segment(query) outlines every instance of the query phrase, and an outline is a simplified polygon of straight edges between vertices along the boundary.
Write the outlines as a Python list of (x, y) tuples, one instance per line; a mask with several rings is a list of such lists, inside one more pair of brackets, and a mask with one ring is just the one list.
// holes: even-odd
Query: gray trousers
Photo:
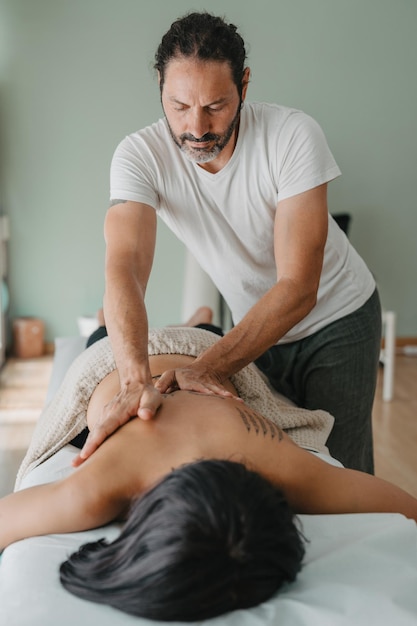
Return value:
[(256, 364), (267, 376), (274, 388), (301, 407), (309, 409), (324, 409), (334, 416), (335, 423), (327, 443), (330, 453), (347, 467), (373, 473), (372, 411), (381, 345), (381, 308), (378, 293), (376, 289), (370, 299), (355, 312), (331, 324), (314, 334), (300, 341), (272, 347), (257, 360)]

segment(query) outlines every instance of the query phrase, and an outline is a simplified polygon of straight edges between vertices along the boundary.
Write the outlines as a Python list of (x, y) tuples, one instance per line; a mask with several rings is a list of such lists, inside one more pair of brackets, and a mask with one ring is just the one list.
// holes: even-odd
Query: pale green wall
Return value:
[[(161, 114), (158, 91), (152, 68), (154, 50), (173, 19), (192, 9), (205, 9), (224, 15), (238, 25), (247, 42), (252, 76), (249, 94), (251, 100), (275, 101), (303, 109), (319, 120), (344, 175), (330, 186), (330, 210), (353, 213), (352, 241), (377, 277), (384, 305), (397, 310), (399, 334), (417, 336), (416, 247), (417, 217), (415, 188), (417, 156), (417, 89), (415, 69), (417, 58), (417, 4), (412, 0), (235, 0), (209, 1), (159, 0), (0, 0), (0, 198), (11, 220), (10, 273), (12, 316), (35, 315), (45, 319), (48, 338), (77, 333), (76, 316), (93, 312), (100, 306), (103, 289), (103, 219), (108, 203), (108, 172), (113, 150), (124, 135), (156, 120)], [(162, 228), (148, 298), (151, 325), (180, 321), (184, 249)]]

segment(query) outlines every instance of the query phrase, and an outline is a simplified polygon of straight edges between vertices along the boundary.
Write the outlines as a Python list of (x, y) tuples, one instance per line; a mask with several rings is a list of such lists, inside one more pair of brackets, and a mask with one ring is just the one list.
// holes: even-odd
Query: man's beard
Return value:
[[(174, 142), (188, 159), (193, 162), (199, 164), (209, 162), (216, 158), (229, 142), (238, 124), (240, 118), (241, 102), (231, 123), (224, 133), (220, 135), (219, 134), (207, 133), (200, 138), (196, 138), (187, 132), (177, 137), (173, 132), (167, 118), (168, 127)], [(199, 143), (209, 142), (214, 142), (209, 148), (204, 147), (199, 148), (194, 146), (190, 146), (188, 142)]]

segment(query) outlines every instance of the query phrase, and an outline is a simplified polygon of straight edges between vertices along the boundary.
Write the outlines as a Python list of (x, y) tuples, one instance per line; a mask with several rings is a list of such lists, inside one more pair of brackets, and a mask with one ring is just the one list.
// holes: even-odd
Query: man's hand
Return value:
[(163, 373), (155, 384), (155, 388), (162, 393), (169, 393), (178, 389), (187, 390), (209, 395), (216, 395), (238, 399), (238, 397), (224, 387), (219, 377), (214, 370), (208, 368), (201, 363), (195, 362), (187, 367), (168, 370)]
[(111, 435), (119, 428), (126, 423), (133, 417), (138, 417), (144, 420), (149, 420), (154, 417), (160, 405), (162, 400), (160, 392), (151, 383), (146, 385), (126, 386), (104, 407), (101, 417), (96, 423), (90, 432), (86, 441), (79, 455), (73, 460), (72, 465), (75, 467), (79, 466), (84, 461)]

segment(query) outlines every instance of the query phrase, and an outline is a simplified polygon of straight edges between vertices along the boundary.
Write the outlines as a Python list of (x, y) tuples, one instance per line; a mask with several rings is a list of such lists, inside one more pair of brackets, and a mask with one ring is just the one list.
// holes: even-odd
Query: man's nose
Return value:
[(200, 109), (196, 109), (191, 112), (189, 121), (189, 125), (188, 132), (193, 135), (197, 139), (203, 137), (209, 130), (209, 123), (207, 114), (204, 110)]

